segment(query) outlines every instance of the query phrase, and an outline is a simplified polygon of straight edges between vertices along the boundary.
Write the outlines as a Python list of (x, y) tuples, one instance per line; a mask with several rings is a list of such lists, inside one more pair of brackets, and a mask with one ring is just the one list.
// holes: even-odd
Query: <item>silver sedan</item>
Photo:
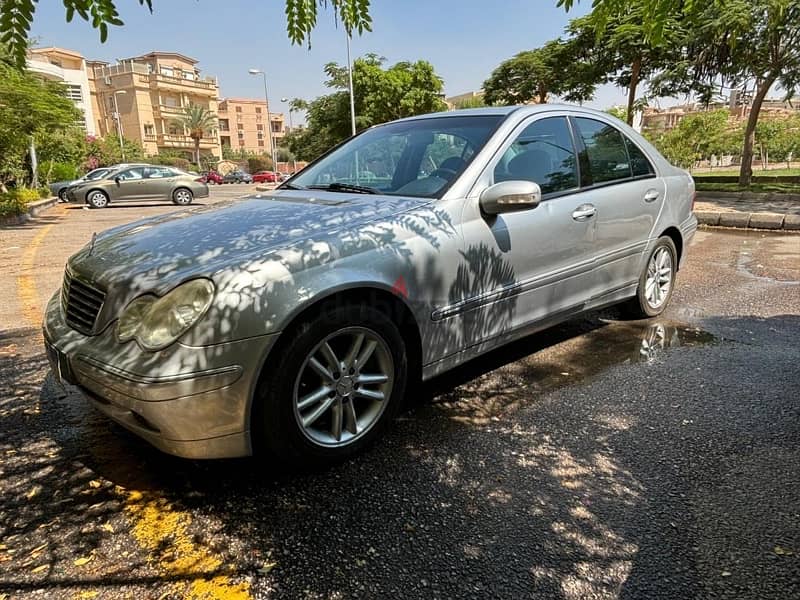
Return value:
[(322, 463), (350, 456), (376, 439), (398, 411), (411, 382), (435, 376), (500, 345), (586, 311), (618, 303), (636, 317), (653, 317), (665, 309), (697, 222), (692, 213), (695, 186), (689, 174), (672, 166), (636, 132), (604, 113), (571, 106), (543, 105), (458, 111), (414, 117), (371, 128), (331, 151), (270, 193), (219, 205), (162, 215), (101, 233), (68, 261), (62, 290), (49, 301), (43, 331), (55, 374), (78, 387), (97, 409), (166, 452), (193, 458), (235, 457), (262, 451), (299, 464)]

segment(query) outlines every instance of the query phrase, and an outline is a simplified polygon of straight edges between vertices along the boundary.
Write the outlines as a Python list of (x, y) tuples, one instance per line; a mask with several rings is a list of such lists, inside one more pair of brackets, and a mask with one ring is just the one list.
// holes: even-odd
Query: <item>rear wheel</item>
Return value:
[(656, 243), (650, 254), (639, 280), (636, 295), (624, 305), (625, 312), (634, 318), (647, 318), (654, 317), (662, 313), (666, 308), (673, 292), (677, 268), (677, 252), (673, 240), (667, 236), (662, 236)]
[(92, 190), (87, 196), (87, 204), (92, 208), (103, 208), (107, 206), (109, 202), (109, 198), (107, 194), (100, 190)]
[(407, 363), (405, 344), (396, 325), (379, 311), (367, 306), (349, 305), (325, 311), (301, 325), (286, 338), (288, 346), (277, 352), (275, 364), (268, 365), (256, 398), (258, 419), (253, 422), (261, 427), (261, 443), (272, 456), (303, 466), (317, 466), (344, 459), (360, 451), (378, 438), (399, 408), (406, 387)]
[(186, 205), (191, 204), (193, 198), (193, 194), (189, 189), (183, 188), (179, 188), (173, 192), (172, 199), (173, 203), (179, 205)]

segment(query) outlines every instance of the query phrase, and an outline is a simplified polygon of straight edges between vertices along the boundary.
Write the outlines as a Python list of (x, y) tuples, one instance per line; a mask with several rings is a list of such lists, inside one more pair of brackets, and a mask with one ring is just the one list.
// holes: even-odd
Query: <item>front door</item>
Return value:
[(137, 199), (141, 198), (143, 190), (142, 186), (144, 181), (143, 177), (144, 167), (134, 167), (120, 172), (114, 177), (116, 184), (111, 190), (112, 201), (123, 201)]
[(585, 201), (579, 187), (579, 167), (570, 126), (565, 116), (536, 117), (523, 123), (490, 164), (489, 178), (484, 180), (486, 184), (514, 180), (535, 181), (542, 189), (542, 202), (536, 208), (493, 216), (481, 214), (478, 197), (467, 199), (463, 220), (465, 245), (463, 260), (451, 298), (451, 315), (458, 309), (465, 341), (479, 343), (544, 320), (577, 310), (591, 297), (595, 225), (593, 216), (579, 212)]

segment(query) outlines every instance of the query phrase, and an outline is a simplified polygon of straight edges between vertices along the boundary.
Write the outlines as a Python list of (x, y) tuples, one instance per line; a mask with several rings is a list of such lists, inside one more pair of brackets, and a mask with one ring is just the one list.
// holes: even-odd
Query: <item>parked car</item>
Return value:
[(279, 181), (279, 176), (275, 172), (269, 171), (259, 171), (252, 176), (252, 183), (275, 183)]
[(188, 205), (196, 198), (207, 197), (209, 193), (207, 185), (198, 177), (171, 167), (152, 165), (125, 167), (108, 172), (100, 179), (82, 182), (67, 189), (67, 197), (70, 202), (86, 203), (92, 208), (103, 208), (112, 202), (139, 200), (165, 200), (180, 205)]
[(234, 170), (224, 175), (223, 179), (223, 183), (252, 183), (253, 179), (250, 174), (239, 170)]
[(73, 185), (77, 185), (86, 181), (93, 181), (101, 179), (110, 172), (125, 166), (133, 166), (137, 163), (125, 163), (94, 169), (85, 174), (84, 176), (75, 180), (51, 183), (49, 187), (54, 196), (58, 197), (60, 201), (67, 202), (67, 197), (66, 193), (68, 188)]
[(205, 183), (211, 184), (215, 184), (219, 185), (224, 183), (223, 176), (218, 173), (219, 172), (213, 171), (207, 171), (202, 174)]
[[(44, 325), (45, 344), (55, 373), (84, 392), (90, 402), (109, 417), (168, 453), (195, 458), (235, 457), (263, 450), (284, 460), (305, 465), (343, 459), (376, 440), (399, 408), (410, 382), (438, 375), (505, 343), (587, 311), (620, 303), (635, 317), (653, 317), (665, 311), (698, 221), (693, 217), (694, 183), (689, 174), (669, 164), (640, 134), (604, 113), (579, 107), (547, 104), (521, 107), (494, 107), (413, 117), (371, 128), (319, 159), (273, 192), (191, 214), (182, 211), (103, 232), (68, 260), (63, 288), (48, 303)], [(369, 165), (378, 187), (368, 186), (353, 174), (357, 165)]]

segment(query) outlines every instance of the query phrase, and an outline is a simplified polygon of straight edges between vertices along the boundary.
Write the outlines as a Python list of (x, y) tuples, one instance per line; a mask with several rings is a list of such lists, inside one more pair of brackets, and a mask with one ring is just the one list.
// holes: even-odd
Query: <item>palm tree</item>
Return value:
[(192, 104), (186, 107), (183, 115), (176, 119), (177, 124), (188, 130), (190, 136), (194, 142), (194, 152), (197, 166), (201, 170), (200, 159), (200, 142), (207, 130), (214, 128), (217, 124), (217, 115), (206, 108), (201, 106)]

